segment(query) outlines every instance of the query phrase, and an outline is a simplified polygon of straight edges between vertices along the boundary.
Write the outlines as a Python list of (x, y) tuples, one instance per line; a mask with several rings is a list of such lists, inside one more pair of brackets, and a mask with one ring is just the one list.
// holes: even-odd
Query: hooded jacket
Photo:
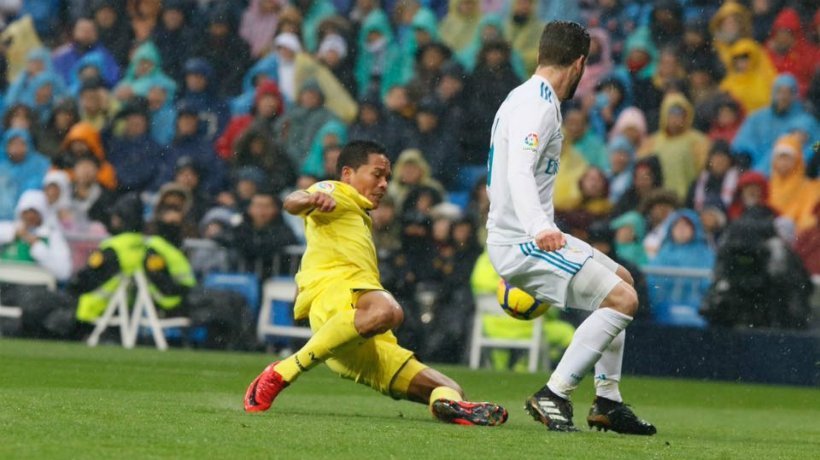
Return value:
[[(480, 52), (485, 42), (483, 35), (485, 29), (489, 28), (493, 28), (496, 32), (498, 38), (504, 38), (504, 20), (496, 14), (484, 14), (474, 32), (470, 43), (462, 49), (456, 53), (456, 58), (466, 71), (471, 72), (475, 69)], [(518, 78), (522, 80), (526, 78), (524, 63), (521, 56), (517, 50), (512, 49), (510, 60), (513, 68)], [(586, 71), (589, 72), (589, 66)]]
[(325, 170), (324, 153), (324, 138), (330, 135), (335, 136), (341, 146), (347, 143), (348, 137), (348, 133), (346, 125), (337, 120), (330, 120), (324, 125), (319, 130), (313, 138), (308, 155), (302, 164), (301, 169), (302, 174), (324, 179), (327, 174)]
[[(815, 72), (820, 56), (820, 49), (812, 44), (804, 37), (798, 13), (793, 8), (785, 8), (779, 13), (772, 26), (769, 41), (766, 48), (770, 59), (778, 73), (788, 73), (794, 75), (797, 80), (800, 95), (805, 96)], [(774, 48), (774, 37), (780, 30), (788, 30), (795, 42), (786, 53), (782, 54)]]
[[(14, 218), (15, 204), (25, 191), (30, 190), (40, 189), (44, 177), (50, 165), (49, 160), (44, 156), (35, 150), (30, 134), (25, 129), (13, 128), (6, 131), (2, 138), (2, 145), (0, 145), (0, 219), (10, 220)], [(18, 162), (12, 162), (8, 156), (7, 149), (8, 142), (16, 138), (22, 138), (27, 146), (27, 152), (22, 160)]]
[(753, 185), (757, 185), (762, 190), (762, 202), (759, 207), (770, 209), (770, 212), (774, 213), (769, 206), (770, 195), (768, 182), (765, 176), (755, 171), (747, 171), (740, 176), (736, 187), (733, 201), (728, 210), (727, 216), (731, 222), (741, 217), (747, 209), (746, 205), (742, 202), (742, 191), (746, 186)]
[(782, 216), (791, 219), (795, 224), (799, 232), (816, 224), (816, 219), (813, 212), (814, 208), (820, 201), (820, 181), (807, 178), (805, 174), (805, 166), (802, 153), (802, 146), (799, 139), (796, 135), (783, 135), (774, 146), (772, 158), (772, 162), (776, 161), (778, 154), (785, 154), (792, 155), (795, 160), (795, 167), (784, 175), (779, 175), (773, 168), (770, 183), (770, 199), (769, 204)]
[[(16, 221), (0, 222), (0, 264), (4, 261), (13, 261), (21, 263), (35, 263), (45, 269), (60, 281), (65, 280), (69, 277), (71, 269), (71, 258), (68, 245), (58, 226), (50, 225), (47, 216), (47, 205), (44, 193), (39, 190), (28, 190), (22, 194), (15, 209)], [(16, 235), (17, 228), (22, 224), (21, 214), (27, 210), (34, 210), (42, 217), (42, 224), (35, 228), (27, 228), (28, 232), (34, 235), (38, 240), (32, 245), (25, 241), (18, 239)]]
[(441, 21), (438, 28), (443, 43), (449, 47), (454, 51), (460, 51), (468, 46), (473, 36), (478, 28), (482, 18), (481, 8), (474, 0), (475, 14), (469, 15), (464, 15), (459, 9), (461, 3), (465, 0), (449, 0), (449, 5), (448, 14)]
[[(771, 86), (775, 78), (775, 74), (768, 56), (760, 45), (750, 39), (741, 39), (734, 43), (728, 50), (729, 61), (725, 78), (721, 82), (719, 88), (728, 93), (742, 105), (747, 114), (768, 105), (771, 101)], [(743, 72), (736, 72), (730, 60), (743, 55), (750, 57), (747, 70)]]
[[(402, 209), (405, 200), (410, 192), (414, 189), (420, 187), (428, 187), (434, 189), (442, 196), (446, 193), (441, 183), (432, 177), (429, 164), (425, 159), (421, 151), (417, 149), (407, 149), (400, 154), (396, 162), (393, 173), (393, 177), (388, 187), (388, 193), (393, 200), (395, 209)], [(402, 183), (400, 179), (402, 175), (402, 171), (409, 163), (414, 163), (421, 169), (422, 173), (418, 183), (414, 185)]]
[[(704, 134), (692, 128), (694, 116), (694, 109), (684, 96), (679, 94), (670, 94), (664, 98), (661, 107), (659, 130), (650, 137), (641, 148), (639, 156), (656, 155), (660, 161), (664, 179), (664, 187), (675, 192), (680, 200), (685, 199), (689, 186), (695, 179), (704, 166), (711, 143)], [(667, 131), (667, 121), (669, 110), (673, 107), (679, 107), (685, 111), (685, 125), (682, 133), (670, 137)]]
[(631, 227), (634, 234), (634, 239), (630, 242), (615, 242), (615, 251), (618, 256), (630, 262), (639, 266), (644, 266), (648, 260), (642, 242), (646, 234), (646, 222), (643, 216), (637, 211), (630, 211), (611, 221), (610, 228), (615, 231), (625, 227)]
[(798, 96), (798, 87), (796, 79), (788, 73), (777, 77), (770, 92), (774, 93), (782, 87), (787, 87), (791, 89), (795, 98), (790, 106), (780, 113), (771, 105), (749, 115), (742, 124), (732, 143), (732, 150), (736, 153), (749, 155), (751, 159), (751, 169), (769, 175), (771, 162), (771, 150), (779, 137), (797, 130), (804, 132), (809, 138), (803, 152), (805, 162), (810, 161), (813, 155), (812, 146), (816, 141), (820, 140), (820, 126), (814, 117), (803, 108)]
[[(404, 83), (403, 71), (402, 54), (395, 42), (395, 38), (386, 15), (380, 10), (374, 10), (365, 19), (362, 24), (358, 39), (358, 55), (355, 63), (354, 72), (360, 97), (364, 95), (375, 89), (382, 98), (391, 87)], [(380, 46), (368, 43), (367, 38), (373, 32), (379, 33), (384, 41)], [(375, 78), (379, 78), (376, 84)]]
[(520, 54), (524, 62), (526, 75), (531, 75), (537, 66), (538, 45), (544, 25), (539, 18), (539, 3), (534, 3), (531, 16), (522, 24), (516, 24), (513, 20), (513, 9), (511, 8), (505, 24), (504, 36), (513, 49)]
[[(107, 189), (114, 190), (117, 186), (117, 179), (116, 172), (111, 164), (107, 161), (100, 134), (94, 126), (87, 122), (79, 122), (70, 129), (62, 143), (62, 149), (66, 155), (70, 155), (69, 147), (72, 142), (77, 141), (84, 143), (89, 149), (98, 161), (99, 165), (99, 171), (97, 175), (97, 179), (100, 184)], [(72, 164), (73, 160), (67, 163)]]

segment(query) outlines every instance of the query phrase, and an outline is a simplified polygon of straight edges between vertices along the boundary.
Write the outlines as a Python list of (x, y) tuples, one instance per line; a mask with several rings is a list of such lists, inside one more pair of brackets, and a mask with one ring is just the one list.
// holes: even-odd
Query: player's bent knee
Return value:
[(402, 309), (394, 299), (386, 293), (373, 291), (362, 296), (357, 304), (357, 311), (355, 321), (356, 329), (361, 335), (366, 337), (383, 333), (388, 331), (400, 325), (404, 318)]
[(638, 298), (635, 289), (624, 281), (617, 284), (616, 286), (605, 299), (601, 306), (611, 308), (619, 312), (629, 316), (634, 316), (637, 311), (638, 305)]
[(622, 266), (619, 266), (616, 272), (616, 275), (620, 277), (623, 281), (630, 285), (634, 287), (634, 279), (629, 271)]

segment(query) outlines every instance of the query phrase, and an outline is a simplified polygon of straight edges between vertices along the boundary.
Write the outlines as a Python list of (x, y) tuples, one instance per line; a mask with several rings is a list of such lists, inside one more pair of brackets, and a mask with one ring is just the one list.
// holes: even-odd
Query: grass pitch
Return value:
[[(820, 449), (820, 390), (814, 389), (626, 377), (621, 387), (639, 415), (653, 422), (660, 432), (655, 437), (636, 437), (588, 431), (573, 434), (549, 433), (522, 411), (523, 400), (544, 383), (545, 376), (468, 370), (460, 367), (441, 367), (465, 387), (471, 399), (491, 399), (506, 405), (511, 412), (509, 423), (497, 428), (451, 426), (435, 422), (423, 405), (394, 401), (362, 386), (336, 378), (323, 367), (310, 372), (283, 393), (267, 414), (244, 414), (241, 401), (247, 384), (270, 361), (272, 356), (176, 350), (163, 353), (150, 349), (124, 350), (118, 347), (89, 348), (79, 344), (0, 339), (0, 458), (266, 458), (287, 459), (486, 458), (519, 459), (711, 458), (774, 459), (816, 458)], [(576, 424), (585, 428), (585, 415), (592, 397), (590, 378), (576, 394)]]

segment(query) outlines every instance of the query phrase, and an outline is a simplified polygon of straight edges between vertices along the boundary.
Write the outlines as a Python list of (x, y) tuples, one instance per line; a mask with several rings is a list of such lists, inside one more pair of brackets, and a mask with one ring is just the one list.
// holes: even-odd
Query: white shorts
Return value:
[(607, 256), (583, 241), (565, 233), (566, 245), (557, 251), (547, 252), (538, 249), (534, 242), (511, 245), (488, 245), (488, 253), (491, 261), (499, 275), (509, 283), (525, 291), (540, 301), (545, 301), (561, 309), (571, 308), (591, 311), (597, 309), (609, 293), (622, 280), (616, 273), (619, 265)]

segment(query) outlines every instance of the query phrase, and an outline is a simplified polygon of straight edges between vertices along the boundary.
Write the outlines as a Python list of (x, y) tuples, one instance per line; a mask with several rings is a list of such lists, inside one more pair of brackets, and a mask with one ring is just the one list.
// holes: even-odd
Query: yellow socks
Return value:
[(449, 387), (441, 386), (436, 388), (432, 391), (430, 395), (429, 404), (432, 410), (432, 405), (436, 400), (441, 399), (445, 399), (455, 401), (461, 401), (462, 399), (460, 393), (454, 389)]
[(357, 331), (354, 324), (355, 310), (346, 310), (335, 315), (320, 328), (300, 350), (277, 364), (275, 370), (288, 382), (293, 382), (301, 373), (309, 370), (350, 345), (354, 347), (365, 340)]

